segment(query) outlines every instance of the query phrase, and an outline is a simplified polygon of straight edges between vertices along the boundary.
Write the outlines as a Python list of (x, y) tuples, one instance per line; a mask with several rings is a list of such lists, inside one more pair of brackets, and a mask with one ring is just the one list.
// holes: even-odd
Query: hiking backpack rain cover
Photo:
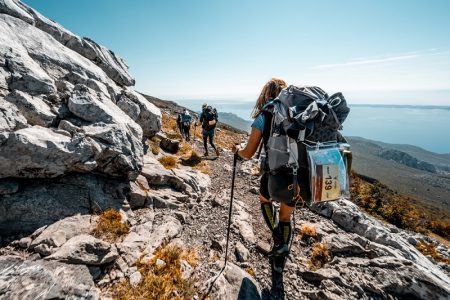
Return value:
[(336, 199), (348, 195), (348, 174), (346, 167), (345, 158), (342, 154), (344, 147), (348, 153), (349, 147), (345, 139), (339, 132), (350, 110), (343, 95), (339, 92), (330, 96), (319, 87), (311, 86), (299, 87), (291, 85), (280, 92), (279, 96), (265, 107), (262, 112), (266, 117), (266, 121), (270, 121), (264, 128), (266, 158), (264, 164), (264, 171), (269, 173), (269, 192), (272, 200), (283, 202), (287, 200), (297, 201), (301, 199), (310, 203)]

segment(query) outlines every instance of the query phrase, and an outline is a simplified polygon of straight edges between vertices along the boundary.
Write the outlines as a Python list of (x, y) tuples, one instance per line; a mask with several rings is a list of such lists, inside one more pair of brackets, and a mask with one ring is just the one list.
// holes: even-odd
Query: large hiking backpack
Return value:
[(307, 144), (312, 145), (327, 142), (346, 142), (339, 132), (350, 110), (343, 95), (339, 92), (330, 96), (320, 88), (312, 86), (300, 87), (291, 85), (280, 92), (279, 96), (263, 109), (262, 113), (266, 116), (266, 125), (263, 132), (265, 143), (266, 160), (264, 168), (269, 174), (269, 189), (274, 195), (278, 193), (280, 197), (297, 197), (297, 181), (300, 187), (300, 196), (305, 200), (310, 198), (308, 159), (306, 149)]
[(217, 110), (211, 106), (208, 106), (204, 109), (203, 114), (203, 127), (207, 129), (212, 129), (216, 127), (217, 119)]
[(183, 126), (189, 127), (191, 124), (192, 120), (192, 116), (187, 112), (181, 115), (182, 116), (181, 119)]

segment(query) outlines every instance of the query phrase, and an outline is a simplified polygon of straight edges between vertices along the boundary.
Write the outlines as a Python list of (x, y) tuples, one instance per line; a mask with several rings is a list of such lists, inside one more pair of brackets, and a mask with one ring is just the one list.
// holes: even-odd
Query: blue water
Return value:
[[(358, 136), (388, 143), (414, 145), (433, 152), (440, 153), (450, 153), (450, 107), (432, 107), (404, 106), (350, 105), (351, 111), (347, 119), (343, 125), (344, 128), (343, 133), (348, 136)], [(210, 101), (209, 104), (213, 105), (220, 111), (233, 113), (244, 119), (250, 120), (250, 114), (255, 101), (231, 100), (226, 101)], [(182, 104), (192, 109), (197, 111), (201, 109), (201, 105), (205, 100), (184, 100)]]

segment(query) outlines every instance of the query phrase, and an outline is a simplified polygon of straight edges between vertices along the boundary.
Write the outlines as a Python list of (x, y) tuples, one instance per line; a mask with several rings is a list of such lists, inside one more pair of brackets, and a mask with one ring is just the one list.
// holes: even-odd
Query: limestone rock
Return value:
[[(72, 139), (56, 130), (37, 126), (21, 129), (10, 133), (6, 132), (0, 133), (0, 161), (0, 177), (16, 177), (35, 178), (56, 177), (72, 171), (91, 171), (97, 167), (97, 164), (93, 158), (96, 154), (95, 149), (90, 141), (82, 137)], [(21, 152), (21, 156), (16, 154)], [(48, 157), (52, 157), (51, 161)]]
[(151, 138), (160, 130), (161, 126), (162, 118), (161, 111), (153, 104), (148, 101), (145, 97), (138, 93), (130, 89), (127, 89), (122, 92), (117, 103), (119, 107), (131, 117), (136, 123), (140, 125), (143, 131), (144, 137)]
[(157, 159), (147, 154), (144, 158), (144, 167), (141, 173), (144, 177), (146, 177), (150, 186), (165, 187), (171, 187), (176, 190), (190, 195), (197, 194), (202, 195), (206, 193), (211, 183), (211, 180), (209, 176), (198, 171), (182, 170), (178, 169), (168, 170), (163, 167)]
[(205, 292), (209, 289), (211, 284), (214, 283), (211, 290), (210, 296), (216, 299), (232, 300), (239, 299), (261, 299), (259, 287), (253, 278), (246, 272), (237, 266), (229, 262), (222, 274), (215, 280), (216, 275), (210, 279), (204, 284), (203, 289)]
[(17, 106), (6, 101), (0, 96), (0, 132), (5, 131), (14, 131), (23, 128), (27, 127), (27, 121), (23, 115), (20, 112)]
[(73, 237), (69, 240), (54, 253), (46, 258), (50, 260), (56, 260), (73, 264), (96, 265), (102, 265), (113, 261), (119, 257), (115, 246), (89, 235), (84, 234)]
[(0, 195), (4, 195), (16, 193), (18, 190), (19, 186), (18, 182), (12, 179), (0, 179)]
[(235, 251), (236, 257), (238, 262), (246, 262), (249, 258), (250, 255), (249, 251), (241, 242), (237, 242), (235, 247)]
[(138, 271), (135, 272), (130, 275), (129, 281), (130, 279), (130, 283), (133, 287), (137, 287), (140, 283), (142, 280), (142, 274)]
[(51, 224), (61, 219), (78, 214), (88, 214), (93, 211), (102, 211), (108, 208), (120, 209), (122, 203), (125, 199), (128, 188), (128, 185), (117, 179), (106, 178), (98, 175), (78, 174), (73, 174), (62, 177), (53, 179), (44, 179), (22, 180), (23, 184), (21, 191), (2, 198), (0, 202), (0, 235), (3, 236), (13, 235), (21, 233), (31, 233), (42, 226)]
[[(0, 73), (0, 142), (2, 144), (0, 156), (0, 177), (39, 178), (55, 177), (73, 172), (88, 173), (93, 171), (119, 177), (136, 178), (142, 166), (143, 147), (142, 140), (144, 136), (149, 137), (156, 133), (161, 128), (161, 112), (139, 94), (126, 87), (135, 83), (128, 73), (126, 64), (111, 51), (88, 39), (78, 37), (58, 24), (48, 19), (18, 0), (5, 0), (0, 2)], [(131, 118), (115, 104), (122, 94), (139, 109)], [(17, 162), (13, 153), (24, 153)], [(55, 158), (55, 162), (45, 159), (49, 157)]]
[(0, 258), (0, 292), (3, 299), (99, 299), (100, 292), (96, 287), (94, 283), (87, 267), (83, 265), (69, 265), (54, 261), (46, 261), (42, 260), (32, 261), (23, 261), (17, 258), (5, 256)]
[[(35, 248), (40, 245), (44, 244), (50, 248), (58, 248), (60, 247), (73, 237), (83, 234), (88, 234), (95, 225), (98, 218), (97, 216), (85, 215), (78, 215), (80, 214), (74, 216), (63, 219), (50, 225), (43, 230), (32, 242), (30, 246), (31, 248)], [(40, 252), (37, 248), (35, 252)], [(39, 254), (45, 255), (43, 252)]]
[(27, 120), (27, 123), (31, 125), (37, 125), (45, 127), (49, 127), (55, 122), (56, 116), (51, 110), (49, 105), (43, 101), (42, 97), (36, 96), (31, 96), (23, 92), (19, 91), (14, 91), (5, 97), (5, 100), (16, 105), (21, 113), (24, 115)]
[(236, 225), (243, 240), (248, 243), (252, 244), (256, 242), (256, 238), (254, 234), (253, 229), (251, 222), (252, 218), (250, 214), (247, 212), (245, 207), (243, 203), (239, 201), (235, 201), (235, 206), (234, 211), (232, 217), (232, 223)]
[(147, 180), (144, 176), (140, 175), (139, 175), (134, 182), (130, 182), (129, 204), (132, 209), (141, 208), (147, 205), (151, 202), (151, 198), (149, 194), (150, 190)]

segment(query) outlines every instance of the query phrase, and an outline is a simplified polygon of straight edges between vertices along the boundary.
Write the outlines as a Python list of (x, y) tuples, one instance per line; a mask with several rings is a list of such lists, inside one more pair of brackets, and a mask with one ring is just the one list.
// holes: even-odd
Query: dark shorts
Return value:
[(208, 129), (210, 130), (204, 129), (203, 128), (203, 133), (202, 131), (203, 137), (208, 137), (212, 140), (213, 140), (215, 133), (215, 128), (211, 129)]
[[(264, 173), (261, 177), (260, 182), (260, 194), (265, 198), (268, 200), (272, 201), (270, 196), (269, 189), (268, 173)], [(303, 180), (299, 179), (298, 181), (300, 189), (300, 196), (306, 201), (310, 201), (309, 180), (305, 180), (308, 178), (303, 176)], [(296, 203), (299, 202), (291, 199), (286, 199), (286, 201), (280, 201), (291, 207), (295, 207)], [(307, 173), (303, 175), (307, 175)]]

